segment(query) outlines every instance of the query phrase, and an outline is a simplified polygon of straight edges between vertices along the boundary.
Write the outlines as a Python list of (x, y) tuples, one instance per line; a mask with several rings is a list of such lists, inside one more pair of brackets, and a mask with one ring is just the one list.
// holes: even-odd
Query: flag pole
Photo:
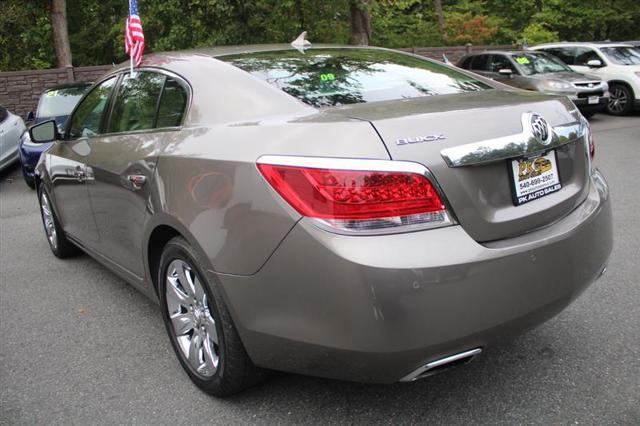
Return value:
[[(134, 78), (134, 59), (131, 48), (129, 52), (130, 56), (130, 78)], [(129, 0), (129, 11), (128, 18), (127, 17), (128, 21), (131, 15), (131, 0)], [(127, 24), (128, 25), (129, 20), (128, 22), (127, 20)]]

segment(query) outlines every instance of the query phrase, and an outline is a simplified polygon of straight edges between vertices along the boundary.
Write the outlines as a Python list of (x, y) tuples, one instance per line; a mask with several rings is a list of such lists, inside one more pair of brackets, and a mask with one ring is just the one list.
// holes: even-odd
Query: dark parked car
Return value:
[(33, 142), (55, 142), (37, 165), (36, 182), (46, 236), (53, 254), (62, 258), (82, 249), (159, 303), (175, 354), (191, 379), (202, 389), (215, 395), (229, 395), (257, 382), (267, 368), (333, 378), (384, 383), (416, 380), (472, 359), (500, 339), (523, 331), (558, 314), (604, 272), (612, 246), (612, 219), (607, 182), (592, 162), (595, 150), (589, 125), (568, 98), (505, 89), (501, 83), (427, 59), (386, 49), (343, 47), (292, 48), (288, 45), (226, 47), (147, 56), (134, 76), (129, 75), (128, 62), (101, 78), (77, 106), (60, 136), (53, 120), (30, 128)]
[(598, 77), (585, 75), (574, 71), (560, 60), (554, 56), (541, 52), (522, 51), (510, 52), (495, 51), (472, 54), (463, 57), (458, 64), (459, 68), (464, 68), (514, 87), (556, 95), (568, 96), (587, 118), (606, 108), (609, 99), (608, 84)]
[[(31, 125), (53, 119), (60, 128), (63, 124), (79, 100), (86, 92), (91, 87), (91, 83), (70, 83), (51, 87), (44, 91), (40, 97), (35, 114), (30, 113), (28, 118), (32, 120)], [(28, 132), (24, 132), (21, 138), (20, 147), (20, 157), (23, 176), (25, 181), (29, 187), (35, 188), (34, 177), (34, 169), (39, 159), (42, 152), (47, 149), (52, 144), (39, 144), (31, 142)]]

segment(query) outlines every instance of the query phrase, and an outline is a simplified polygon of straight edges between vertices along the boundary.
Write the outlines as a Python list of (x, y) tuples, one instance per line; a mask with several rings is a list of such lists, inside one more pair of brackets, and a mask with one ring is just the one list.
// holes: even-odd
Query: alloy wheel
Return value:
[(609, 106), (609, 110), (614, 113), (622, 113), (626, 108), (628, 101), (627, 93), (623, 89), (618, 87), (614, 89), (610, 92)]
[(41, 196), (41, 207), (45, 230), (49, 242), (54, 249), (56, 249), (58, 245), (58, 240), (54, 218), (50, 202), (46, 193), (42, 191)]
[(192, 268), (184, 261), (180, 259), (175, 259), (167, 267), (165, 293), (168, 313), (175, 339), (184, 358), (196, 374), (204, 378), (210, 378), (216, 373), (219, 363), (219, 339), (216, 327), (216, 322), (201, 280)]

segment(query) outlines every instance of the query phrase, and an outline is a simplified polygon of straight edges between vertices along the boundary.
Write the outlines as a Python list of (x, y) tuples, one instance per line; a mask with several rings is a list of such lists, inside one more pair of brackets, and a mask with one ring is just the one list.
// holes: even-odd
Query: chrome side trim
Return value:
[(443, 220), (437, 227), (429, 224), (413, 225), (406, 225), (385, 229), (349, 231), (337, 229), (328, 222), (324, 220), (313, 218), (306, 218), (317, 227), (326, 231), (346, 235), (377, 235), (401, 233), (454, 225), (459, 223), (441, 187), (432, 172), (426, 167), (420, 163), (405, 161), (347, 158), (315, 157), (276, 155), (263, 155), (256, 160), (256, 164), (265, 164), (285, 166), (342, 170), (414, 173), (425, 176), (433, 185), (445, 206), (446, 210), (443, 214)]
[(468, 351), (452, 355), (429, 363), (415, 370), (411, 373), (404, 377), (399, 381), (404, 382), (409, 382), (414, 381), (418, 379), (423, 375), (429, 371), (453, 362), (469, 358), (469, 362), (473, 358), (478, 355), (482, 352), (482, 348), (476, 348)]
[(551, 128), (552, 139), (547, 145), (542, 143), (533, 135), (525, 113), (522, 118), (522, 132), (507, 136), (444, 149), (441, 151), (441, 155), (449, 167), (458, 167), (485, 164), (520, 156), (544, 151), (562, 146), (585, 136), (588, 125), (585, 120), (569, 123)]

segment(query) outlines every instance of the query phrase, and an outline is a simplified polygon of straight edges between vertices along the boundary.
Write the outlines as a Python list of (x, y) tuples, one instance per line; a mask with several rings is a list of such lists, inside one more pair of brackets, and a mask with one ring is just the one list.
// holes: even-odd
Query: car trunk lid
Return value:
[[(573, 210), (586, 196), (589, 171), (588, 149), (584, 142), (586, 128), (579, 113), (568, 99), (551, 97), (535, 93), (491, 90), (482, 92), (408, 99), (400, 101), (353, 105), (332, 109), (326, 112), (369, 121), (379, 134), (392, 159), (418, 162), (428, 167), (443, 190), (458, 221), (475, 241), (484, 242), (513, 237), (552, 223)], [(555, 146), (557, 168), (562, 189), (521, 205), (515, 206), (512, 189), (511, 160), (550, 150), (538, 142), (520, 143), (524, 127), (530, 127), (522, 118), (532, 112), (544, 117), (556, 134), (550, 146)], [(497, 152), (493, 143), (497, 143), (503, 148)]]

